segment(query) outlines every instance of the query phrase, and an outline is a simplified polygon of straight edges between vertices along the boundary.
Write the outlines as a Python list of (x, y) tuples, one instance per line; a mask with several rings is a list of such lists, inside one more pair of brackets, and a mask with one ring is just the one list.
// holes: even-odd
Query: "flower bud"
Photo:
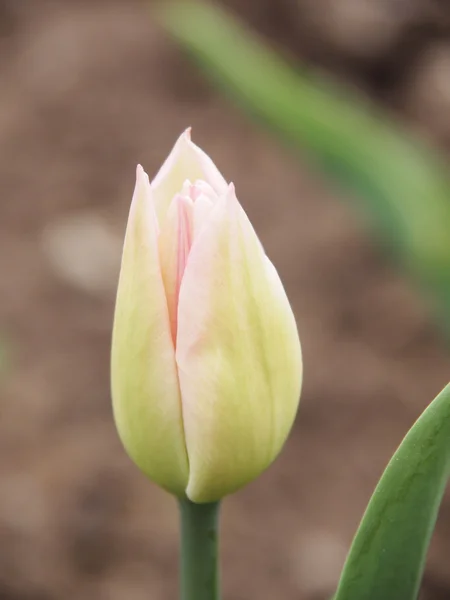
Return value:
[(295, 320), (279, 276), (266, 255), (249, 220), (237, 199), (233, 184), (228, 185), (210, 158), (191, 142), (189, 129), (180, 138), (152, 184), (140, 166), (137, 170), (137, 179), (126, 232), (117, 296), (112, 343), (112, 391), (114, 415), (119, 435), (129, 455), (148, 477), (170, 492), (198, 503), (215, 501), (245, 485), (266, 469), (280, 452), (294, 420), (299, 400), (302, 370), (301, 350)]

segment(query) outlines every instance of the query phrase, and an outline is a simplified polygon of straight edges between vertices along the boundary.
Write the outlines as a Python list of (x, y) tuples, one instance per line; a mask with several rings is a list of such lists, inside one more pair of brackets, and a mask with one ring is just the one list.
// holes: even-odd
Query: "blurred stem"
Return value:
[(220, 600), (219, 577), (218, 546), (219, 502), (204, 504), (195, 504), (187, 499), (181, 499), (179, 503), (181, 520), (181, 600)]

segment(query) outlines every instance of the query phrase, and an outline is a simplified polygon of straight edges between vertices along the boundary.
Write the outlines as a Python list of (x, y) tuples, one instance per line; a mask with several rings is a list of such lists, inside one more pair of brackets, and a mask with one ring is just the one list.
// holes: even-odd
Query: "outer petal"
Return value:
[(192, 182), (198, 179), (206, 181), (218, 195), (226, 192), (227, 184), (220, 172), (208, 155), (192, 142), (190, 136), (190, 128), (180, 136), (171, 152), (158, 173), (152, 182), (153, 197), (159, 222), (162, 223), (169, 206), (175, 194), (181, 192), (184, 182), (188, 179)]
[(234, 491), (261, 473), (274, 459), (281, 449), (294, 420), (300, 394), (302, 365), (300, 345), (295, 320), (281, 282), (273, 266), (267, 258), (249, 221), (230, 188), (230, 192), (217, 203), (210, 213), (210, 218), (193, 244), (180, 290), (178, 316), (177, 359), (182, 397), (184, 424), (190, 471), (187, 496), (195, 502), (210, 502)]
[(181, 413), (179, 386), (167, 307), (159, 262), (157, 242), (157, 226), (147, 174), (138, 166), (137, 181), (126, 232), (115, 312), (112, 346), (112, 393), (114, 414), (119, 434), (128, 453), (137, 465), (155, 482), (175, 494), (183, 494), (188, 480), (188, 466)]

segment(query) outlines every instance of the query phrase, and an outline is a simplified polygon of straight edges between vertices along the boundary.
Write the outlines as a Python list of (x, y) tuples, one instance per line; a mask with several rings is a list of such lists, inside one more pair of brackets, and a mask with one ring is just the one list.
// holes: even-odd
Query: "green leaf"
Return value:
[(427, 551), (450, 470), (450, 383), (428, 407), (408, 433), (387, 467), (371, 499), (350, 550), (334, 600), (412, 600), (417, 597)]
[(162, 23), (178, 42), (190, 52), (217, 85), (294, 147), (308, 150), (325, 169), (342, 183), (353, 187), (359, 194), (358, 199), (382, 240), (387, 243), (403, 266), (426, 290), (430, 291), (450, 334), (450, 179), (446, 168), (429, 152), (415, 140), (409, 138), (383, 116), (375, 114), (367, 105), (339, 89), (297, 71), (225, 11), (206, 3), (186, 0), (182, 2), (166, 2), (160, 15)]

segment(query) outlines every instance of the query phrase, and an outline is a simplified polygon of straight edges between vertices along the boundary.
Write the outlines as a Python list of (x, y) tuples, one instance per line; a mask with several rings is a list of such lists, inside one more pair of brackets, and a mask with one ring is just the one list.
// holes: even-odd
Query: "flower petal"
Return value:
[(184, 182), (188, 179), (193, 182), (197, 179), (206, 181), (219, 195), (227, 190), (227, 184), (220, 172), (208, 155), (192, 142), (190, 136), (190, 129), (187, 129), (178, 139), (171, 152), (151, 184), (156, 211), (159, 222), (162, 223), (172, 200), (175, 195), (181, 192)]
[(195, 240), (198, 236), (205, 223), (207, 223), (208, 217), (213, 207), (213, 203), (208, 197), (203, 194), (201, 194), (196, 200), (194, 204), (193, 217), (193, 240)]
[(302, 365), (300, 345), (294, 317), (278, 274), (266, 256), (248, 219), (234, 195), (234, 187), (214, 206), (192, 247), (180, 291), (178, 311), (178, 330), (176, 350), (186, 442), (190, 468), (187, 496), (194, 502), (210, 502), (234, 491), (261, 473), (273, 460), (281, 449), (294, 420), (300, 394)]
[(176, 195), (169, 208), (161, 229), (159, 237), (159, 249), (161, 268), (170, 320), (173, 343), (175, 345), (177, 325), (177, 317), (178, 299), (181, 282), (187, 262), (193, 235), (193, 202), (188, 196)]
[(159, 261), (157, 241), (157, 225), (148, 178), (142, 169), (138, 166), (136, 186), (130, 211), (125, 239), (115, 313), (112, 346), (112, 391), (114, 414), (120, 437), (129, 455), (150, 478), (163, 487), (175, 494), (183, 495), (188, 479), (188, 464), (184, 438), (179, 387), (168, 312)]

